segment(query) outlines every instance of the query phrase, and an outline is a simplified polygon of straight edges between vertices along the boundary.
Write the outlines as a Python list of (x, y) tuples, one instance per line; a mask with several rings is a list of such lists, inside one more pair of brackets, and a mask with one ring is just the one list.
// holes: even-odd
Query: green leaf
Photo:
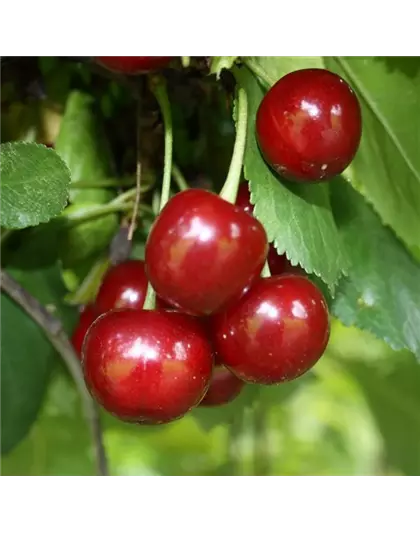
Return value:
[(217, 79), (219, 79), (222, 69), (231, 69), (237, 59), (237, 56), (221, 56), (219, 57), (212, 57), (210, 69), (210, 74), (216, 74)]
[(415, 353), (420, 360), (420, 265), (413, 259), (391, 231), (382, 225), (379, 218), (364, 200), (362, 196), (343, 180), (337, 180), (331, 184), (333, 209), (340, 232), (351, 257), (351, 264), (349, 268), (349, 277), (340, 284), (332, 309), (334, 314), (346, 325), (353, 325), (369, 331), (379, 338), (384, 340), (395, 349), (405, 348)]
[[(73, 220), (69, 220), (66, 227), (62, 230), (59, 245), (59, 254), (65, 268), (73, 266), (93, 256), (98, 255), (106, 249), (118, 228), (118, 217), (116, 213), (111, 213), (96, 219), (78, 222)], [(73, 215), (77, 213), (77, 216), (87, 216), (97, 208), (96, 204), (84, 202), (73, 205), (66, 209), (67, 216)]]
[(70, 178), (69, 169), (55, 151), (44, 146), (33, 143), (16, 142), (1, 145), (0, 171), (1, 175), (0, 188), (0, 200), (1, 222), (3, 227), (17, 229), (33, 226), (46, 222), (60, 213), (67, 203)]
[[(1, 293), (1, 330), (1, 445), (2, 453), (7, 454), (25, 437), (38, 414), (49, 379), (55, 356), (54, 351), (43, 332), (25, 312), (6, 295)], [(8, 270), (11, 275), (42, 303), (69, 325), (72, 317), (69, 309), (65, 310), (60, 306), (60, 301), (64, 293), (58, 270), (55, 266), (39, 270)]]
[(263, 159), (259, 151), (255, 136), (255, 116), (264, 93), (256, 79), (248, 72), (244, 70), (238, 73), (240, 80), (248, 95), (249, 111), (249, 119), (248, 136), (244, 162), (245, 178), (250, 181), (251, 201), (255, 204), (254, 213), (265, 227), (269, 241), (273, 241), (279, 253), (285, 253), (293, 265), (299, 264), (309, 273), (315, 273), (332, 289), (347, 267), (347, 261), (333, 217), (330, 204), (328, 184), (309, 186), (298, 184), (286, 184), (276, 178)]
[[(94, 183), (112, 176), (112, 164), (106, 140), (95, 111), (93, 98), (89, 95), (78, 91), (73, 91), (68, 97), (65, 110), (60, 129), (55, 145), (56, 150), (67, 163), (72, 173), (72, 184), (81, 181)], [(110, 190), (102, 189), (71, 189), (70, 194), (70, 199), (73, 203), (88, 202), (104, 203), (112, 199), (113, 194)]]
[(416, 58), (325, 58), (327, 67), (344, 77), (356, 91), (362, 106), (363, 130), (361, 145), (348, 175), (352, 183), (373, 205), (386, 225), (391, 226), (400, 238), (410, 247), (420, 245), (420, 110), (420, 60)]

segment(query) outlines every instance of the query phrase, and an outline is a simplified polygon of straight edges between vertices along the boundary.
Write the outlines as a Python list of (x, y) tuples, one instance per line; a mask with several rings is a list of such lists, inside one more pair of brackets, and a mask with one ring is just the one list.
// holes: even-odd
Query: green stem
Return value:
[(186, 180), (178, 166), (174, 163), (173, 162), (172, 169), (172, 174), (177, 185), (180, 190), (180, 191), (184, 191), (190, 188)]
[(61, 217), (73, 222), (83, 222), (98, 218), (105, 216), (109, 214), (127, 211), (130, 211), (132, 205), (128, 204), (115, 204), (111, 203), (103, 205), (99, 205), (95, 207), (93, 207), (87, 211), (83, 210), (78, 212), (71, 213), (67, 213), (65, 209), (61, 215)]
[(275, 84), (276, 80), (270, 77), (264, 69), (252, 58), (247, 58), (243, 59), (244, 63), (252, 73), (256, 76), (269, 88)]
[(188, 68), (190, 65), (190, 60), (191, 60), (190, 56), (182, 56), (181, 59), (182, 64), (183, 68)]
[(233, 153), (227, 178), (223, 187), (220, 193), (220, 197), (232, 203), (235, 203), (241, 177), (245, 149), (246, 143), (247, 127), (248, 105), (246, 91), (242, 88), (238, 86), (236, 105), (236, 136)]
[(171, 109), (166, 86), (166, 82), (163, 78), (159, 77), (156, 82), (152, 84), (152, 90), (159, 104), (164, 123), (165, 133), (164, 166), (160, 205), (160, 212), (169, 200), (170, 192), (170, 186), (172, 170), (173, 138), (172, 118)]
[(130, 186), (135, 184), (135, 179), (128, 177), (119, 179), (118, 178), (112, 179), (105, 179), (93, 182), (85, 181), (81, 180), (70, 184), (70, 189), (87, 189), (106, 188)]
[[(152, 81), (152, 90), (159, 105), (163, 119), (165, 131), (164, 166), (162, 186), (160, 198), (159, 213), (168, 202), (170, 195), (170, 190), (172, 170), (173, 139), (172, 118), (171, 109), (166, 86), (166, 82), (163, 78), (159, 77)], [(148, 284), (146, 297), (143, 309), (148, 310), (154, 310), (156, 303), (156, 294), (150, 282)]]

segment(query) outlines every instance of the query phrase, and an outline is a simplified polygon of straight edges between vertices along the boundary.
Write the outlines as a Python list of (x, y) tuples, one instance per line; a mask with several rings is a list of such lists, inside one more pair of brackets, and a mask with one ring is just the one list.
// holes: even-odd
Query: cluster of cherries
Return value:
[[(243, 183), (235, 206), (208, 191), (193, 189), (175, 195), (162, 211), (151, 230), (146, 246), (145, 261), (130, 260), (111, 267), (104, 277), (94, 303), (85, 308), (73, 336), (74, 347), (81, 356), (86, 382), (91, 393), (106, 410), (126, 421), (153, 424), (167, 422), (180, 417), (197, 405), (208, 406), (226, 404), (239, 394), (245, 383), (273, 384), (294, 379), (312, 367), (325, 350), (329, 333), (328, 310), (322, 294), (316, 286), (291, 265), (268, 244), (264, 229), (253, 216), (247, 185)], [(143, 310), (149, 280), (158, 294), (156, 311)], [(259, 278), (268, 253), (272, 277)]]
[[(105, 276), (94, 303), (85, 309), (73, 337), (74, 347), (81, 356), (86, 383), (92, 394), (105, 409), (125, 421), (142, 424), (160, 424), (179, 418), (198, 405), (219, 405), (229, 402), (238, 395), (246, 383), (269, 385), (295, 379), (310, 369), (324, 353), (329, 337), (329, 318), (327, 305), (320, 290), (269, 243), (263, 225), (254, 217), (247, 184), (241, 184), (235, 205), (207, 190), (191, 189), (177, 194), (170, 199), (153, 224), (145, 247), (145, 261), (131, 260), (112, 267)], [(309, 69), (291, 73), (280, 80), (268, 91), (258, 110), (256, 132), (262, 154), (271, 167), (283, 177), (309, 182), (318, 182), (342, 172), (352, 160), (358, 148), (361, 132), (360, 108), (354, 92), (339, 76), (321, 69)], [(157, 294), (157, 309), (143, 310), (148, 282)], [(270, 265), (271, 277), (260, 277), (266, 260)]]

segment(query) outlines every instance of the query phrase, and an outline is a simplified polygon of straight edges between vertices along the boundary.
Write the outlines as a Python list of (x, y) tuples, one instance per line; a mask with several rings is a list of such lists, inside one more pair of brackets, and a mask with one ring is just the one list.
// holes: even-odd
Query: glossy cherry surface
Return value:
[(209, 407), (223, 405), (231, 402), (239, 395), (245, 385), (245, 383), (237, 377), (225, 367), (221, 365), (218, 365), (214, 367), (209, 389), (200, 404), (200, 406)]
[(95, 61), (105, 67), (112, 71), (129, 75), (133, 75), (153, 70), (162, 68), (168, 65), (173, 58), (171, 57), (145, 56), (137, 57), (126, 56), (128, 57), (94, 57)]
[(81, 358), (82, 349), (82, 345), (86, 334), (89, 328), (98, 315), (96, 311), (92, 305), (87, 305), (81, 312), (79, 317), (79, 321), (74, 330), (71, 339), (72, 344), (79, 358)]
[(146, 276), (144, 262), (140, 260), (129, 260), (111, 267), (104, 276), (96, 298), (95, 305), (98, 315), (114, 309), (142, 309), (146, 295), (148, 282)]
[[(270, 244), (267, 258), (271, 274), (274, 275), (278, 275), (288, 271), (293, 271), (294, 267), (292, 267), (285, 254), (279, 255), (274, 246)], [(241, 208), (250, 215), (253, 215), (253, 205), (251, 205), (249, 188), (247, 183), (241, 183), (240, 187), (239, 187), (236, 201), (236, 205)]]
[(361, 111), (357, 97), (348, 84), (338, 75), (323, 69), (303, 69), (288, 74), (279, 80), (267, 93), (263, 99), (257, 112), (256, 123), (257, 141), (266, 160), (281, 176), (291, 179), (308, 182), (321, 180), (335, 176), (343, 171), (352, 161), (357, 151), (361, 136)]
[(294, 379), (306, 372), (317, 362), (325, 350), (329, 336), (329, 318), (327, 305), (321, 292), (313, 283), (303, 276), (286, 274), (258, 280), (240, 301), (215, 318), (213, 323), (214, 343), (220, 361), (244, 381), (262, 384), (274, 384)]
[(135, 310), (113, 310), (97, 319), (88, 332), (83, 345), (83, 366), (86, 383), (91, 393), (104, 408), (115, 416), (127, 421), (154, 424), (168, 422), (182, 416), (201, 401), (210, 383), (213, 363), (212, 350), (201, 325), (194, 318), (175, 312)]
[(171, 305), (188, 313), (200, 316), (213, 313), (240, 296), (244, 289), (252, 283), (260, 274), (268, 252), (268, 244), (264, 228), (258, 221), (239, 208), (222, 199), (215, 194), (204, 190), (190, 189), (174, 196), (166, 205), (153, 225), (148, 238), (145, 252), (146, 274), (157, 294)]

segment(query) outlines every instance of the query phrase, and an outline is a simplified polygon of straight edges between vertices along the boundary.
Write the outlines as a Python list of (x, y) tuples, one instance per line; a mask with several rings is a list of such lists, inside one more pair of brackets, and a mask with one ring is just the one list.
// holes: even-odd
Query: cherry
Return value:
[(104, 276), (96, 298), (95, 305), (98, 314), (102, 314), (113, 309), (142, 309), (146, 295), (148, 283), (145, 272), (144, 262), (140, 260), (129, 260), (111, 267)]
[(171, 305), (189, 314), (208, 315), (217, 311), (238, 297), (260, 274), (268, 252), (268, 244), (264, 228), (258, 221), (239, 208), (222, 199), (214, 193), (198, 189), (191, 189), (177, 194), (167, 203), (152, 227), (146, 245), (145, 254), (146, 274), (157, 294)]
[(192, 317), (175, 312), (136, 310), (128, 309), (111, 311), (99, 317), (89, 330), (83, 345), (83, 367), (86, 383), (91, 393), (104, 408), (115, 416), (129, 422), (155, 424), (167, 422), (180, 418), (201, 401), (209, 386), (213, 363), (212, 350), (201, 324)]
[[(274, 246), (270, 243), (268, 255), (268, 262), (271, 274), (276, 275), (281, 274), (287, 271), (293, 271), (294, 267), (289, 262), (285, 254), (279, 255)], [(247, 183), (241, 183), (237, 194), (236, 205), (241, 208), (250, 215), (253, 215), (253, 205), (251, 205), (249, 188)]]
[(238, 378), (226, 368), (220, 365), (214, 367), (209, 389), (200, 404), (200, 406), (206, 407), (223, 405), (231, 402), (237, 397), (245, 385), (243, 381)]
[(273, 384), (294, 379), (308, 371), (319, 359), (325, 350), (329, 336), (329, 319), (327, 305), (321, 292), (310, 280), (302, 276), (287, 274), (258, 280), (241, 299), (215, 318), (213, 322), (214, 344), (220, 361), (241, 379), (247, 382), (263, 384)]
[(288, 74), (280, 79), (267, 93), (263, 99), (258, 110), (256, 120), (256, 130), (259, 146), (267, 162), (283, 177), (300, 181), (314, 182), (340, 174), (352, 161), (357, 151), (361, 136), (361, 111), (357, 97), (349, 85), (338, 75), (323, 69), (303, 69)]
[(174, 58), (170, 57), (161, 57), (153, 56), (133, 57), (130, 56), (126, 57), (95, 57), (94, 60), (101, 65), (112, 71), (129, 75), (133, 75), (158, 69), (165, 67)]
[(72, 335), (71, 340), (73, 346), (77, 355), (81, 358), (82, 349), (82, 345), (86, 334), (89, 328), (98, 315), (95, 309), (91, 303), (84, 308), (80, 314), (78, 323)]

